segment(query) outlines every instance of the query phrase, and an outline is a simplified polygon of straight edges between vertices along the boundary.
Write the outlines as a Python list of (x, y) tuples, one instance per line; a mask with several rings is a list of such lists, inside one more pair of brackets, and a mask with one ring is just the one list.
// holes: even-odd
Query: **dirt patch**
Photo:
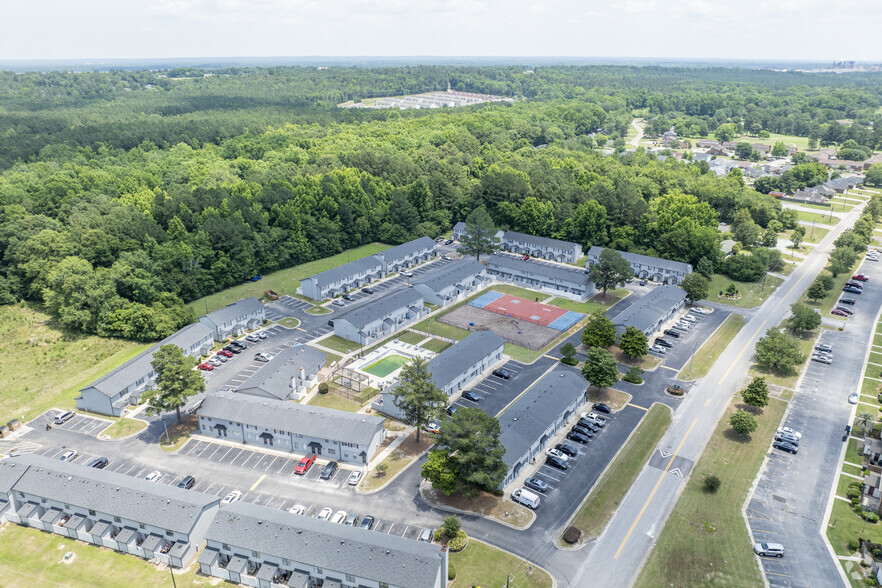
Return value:
[[(366, 475), (360, 486), (362, 490), (373, 490), (381, 487), (387, 483), (402, 470), (412, 465), (418, 456), (434, 444), (434, 437), (430, 434), (423, 432), (420, 436), (420, 442), (416, 443), (416, 431), (414, 431), (397, 447)], [(381, 445), (381, 449), (385, 449), (388, 438), (383, 443), (385, 447)]]
[(613, 388), (597, 388), (593, 386), (589, 386), (587, 392), (587, 398), (590, 403), (600, 403), (607, 404), (614, 411), (620, 411), (631, 399), (631, 395)]
[(472, 512), (483, 515), (520, 528), (526, 527), (534, 518), (534, 513), (529, 509), (513, 502), (486, 492), (480, 492), (476, 497), (471, 498), (460, 492), (447, 496), (431, 487), (424, 484), (422, 492), (425, 499), (431, 503), (448, 507), (463, 511)]
[[(437, 319), (440, 322), (460, 328), (473, 331), (482, 330), (486, 328), (501, 336), (508, 342), (534, 351), (542, 349), (548, 345), (556, 338), (561, 335), (561, 331), (526, 321), (507, 317), (493, 312), (465, 305), (456, 309)], [(469, 325), (474, 322), (474, 326)]]

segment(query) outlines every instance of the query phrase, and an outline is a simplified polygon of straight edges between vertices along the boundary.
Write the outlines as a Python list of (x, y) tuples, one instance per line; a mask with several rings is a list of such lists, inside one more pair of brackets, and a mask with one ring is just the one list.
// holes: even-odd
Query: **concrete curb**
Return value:
[(528, 524), (523, 527), (519, 527), (512, 524), (493, 517), (472, 511), (463, 510), (430, 501), (423, 493), (424, 488), (430, 484), (424, 480), (421, 481), (418, 494), (421, 500), (429, 506), (438, 510), (460, 514), (467, 516), (472, 516), (477, 517), (506, 526), (516, 531), (525, 531), (529, 529), (537, 519), (536, 513), (530, 509), (532, 517)]
[(142, 429), (133, 433), (120, 437), (111, 437), (102, 435), (104, 432), (116, 423), (113, 423), (109, 425), (96, 434), (96, 438), (102, 441), (119, 441), (134, 437), (141, 433), (149, 426), (149, 422), (142, 419), (127, 416), (125, 417), (120, 417), (120, 420), (127, 419), (144, 423), (145, 427)]

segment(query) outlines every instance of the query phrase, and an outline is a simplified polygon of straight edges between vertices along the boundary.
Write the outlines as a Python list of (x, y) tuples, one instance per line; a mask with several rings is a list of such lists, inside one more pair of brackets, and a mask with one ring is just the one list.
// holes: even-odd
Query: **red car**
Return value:
[(525, 261), (531, 258), (530, 257), (529, 255), (523, 255), (521, 258), (522, 261)]
[(317, 458), (317, 455), (313, 454), (312, 456), (305, 456), (300, 460), (298, 464), (295, 468), (294, 473), (300, 475), (306, 474), (308, 470)]
[(849, 315), (845, 312), (841, 310), (837, 309), (832, 309), (831, 314), (838, 316), (847, 316)]
[(853, 278), (855, 280), (862, 281), (864, 282), (869, 281), (869, 276), (862, 274), (857, 274), (859, 275), (854, 275)]
[(206, 363), (202, 363), (197, 366), (198, 369), (205, 371), (211, 371), (215, 368), (212, 364)]
[(224, 349), (221, 349), (217, 354), (222, 355), (229, 358), (229, 357), (233, 357), (233, 353)]

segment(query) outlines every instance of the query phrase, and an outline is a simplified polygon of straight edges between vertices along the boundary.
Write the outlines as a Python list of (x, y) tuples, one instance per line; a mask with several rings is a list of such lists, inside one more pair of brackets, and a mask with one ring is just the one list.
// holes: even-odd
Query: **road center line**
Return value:
[(641, 519), (645, 511), (652, 500), (661, 483), (665, 478), (669, 470), (686, 440), (690, 434), (699, 418), (695, 418), (661, 474), (655, 486), (643, 506), (640, 512), (623, 540), (614, 557), (616, 560), (625, 546), (634, 530)]

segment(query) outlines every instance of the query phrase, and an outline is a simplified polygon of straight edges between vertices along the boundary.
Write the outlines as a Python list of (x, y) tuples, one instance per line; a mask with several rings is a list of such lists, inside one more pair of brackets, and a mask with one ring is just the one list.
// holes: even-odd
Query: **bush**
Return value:
[(640, 384), (644, 381), (641, 376), (643, 370), (636, 366), (630, 368), (629, 372), (622, 377), (622, 380), (634, 384)]
[(859, 543), (857, 539), (850, 539), (848, 542), (848, 547), (849, 551), (857, 551), (860, 547)]
[(878, 523), (879, 519), (879, 514), (872, 512), (865, 512), (861, 515), (867, 522), (873, 524)]
[(856, 498), (860, 498), (861, 493), (859, 489), (850, 486), (846, 494), (847, 498), (852, 499)]
[(576, 366), (579, 362), (577, 358), (571, 357), (563, 357), (560, 361), (566, 365), (572, 366)]
[(456, 537), (461, 530), (461, 524), (458, 518), (454, 515), (449, 515), (444, 518), (443, 523), (439, 530), (441, 532), (443, 537), (452, 538)]
[(454, 567), (452, 565), (448, 564), (448, 580), (451, 581), (455, 580), (456, 576), (456, 572)]
[(327, 382), (323, 382), (319, 384), (318, 389), (318, 393), (321, 394), (326, 394), (329, 390), (329, 385)]
[(704, 479), (704, 486), (707, 491), (711, 493), (717, 492), (721, 485), (721, 480), (717, 476), (713, 475), (707, 475)]
[(578, 528), (574, 526), (569, 526), (566, 530), (563, 536), (564, 541), (570, 544), (574, 544), (579, 542), (582, 537), (582, 531)]
[(460, 530), (455, 537), (449, 540), (448, 544), (448, 548), (450, 552), (458, 552), (463, 550), (466, 546), (468, 542), (468, 537), (465, 531)]

